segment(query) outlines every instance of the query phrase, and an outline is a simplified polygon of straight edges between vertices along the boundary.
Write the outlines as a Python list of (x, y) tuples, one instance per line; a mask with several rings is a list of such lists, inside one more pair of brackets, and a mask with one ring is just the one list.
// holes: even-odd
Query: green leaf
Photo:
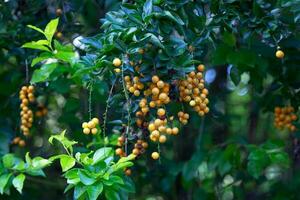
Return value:
[(117, 184), (124, 185), (124, 182), (122, 178), (118, 176), (114, 175), (112, 175), (109, 177), (109, 181), (110, 181), (114, 184), (112, 185)]
[(118, 192), (115, 191), (111, 189), (108, 188), (103, 191), (105, 191), (105, 195), (106, 199), (111, 200), (120, 200), (120, 196), (119, 196)]
[(76, 163), (76, 162), (75, 158), (72, 157), (68, 155), (62, 155), (60, 158), (60, 162), (62, 169), (63, 173), (64, 172), (72, 168)]
[(15, 156), (12, 154), (8, 154), (4, 155), (2, 159), (4, 167), (7, 168), (12, 168), (14, 166), (15, 162), (14, 163), (15, 159)]
[(180, 17), (175, 13), (174, 12), (170, 13), (172, 12), (166, 10), (166, 11), (163, 12), (164, 16), (165, 16), (172, 20), (180, 25), (184, 25), (184, 23)]
[(51, 58), (52, 54), (50, 54), (46, 52), (43, 53), (39, 56), (37, 57), (32, 60), (31, 67), (32, 67), (38, 63), (40, 62), (48, 59)]
[(50, 44), (51, 44), (53, 36), (56, 31), (59, 21), (59, 18), (58, 18), (51, 20), (47, 25), (44, 31), (44, 33), (46, 37)]
[(153, 4), (152, 6), (152, 0), (147, 0), (144, 5), (143, 8), (143, 19), (144, 19), (149, 16), (152, 12), (152, 8)]
[(97, 183), (93, 185), (88, 187), (87, 190), (88, 195), (89, 199), (90, 200), (97, 200), (98, 196), (102, 193), (103, 189), (103, 185), (100, 181), (99, 183)]
[(3, 194), (5, 190), (5, 188), (8, 183), (10, 178), (11, 178), (12, 174), (10, 172), (9, 174), (5, 173), (4, 175), (3, 173), (0, 177), (0, 193)]
[(121, 163), (133, 160), (136, 158), (136, 155), (132, 154), (129, 155), (125, 157), (122, 157), (118, 160), (117, 164), (120, 163)]
[(113, 149), (110, 147), (106, 147), (99, 149), (94, 153), (93, 158), (93, 164), (95, 164), (99, 162), (104, 160), (106, 158), (113, 155)]
[(44, 31), (37, 27), (32, 25), (28, 25), (26, 26), (41, 33), (44, 35)]
[(33, 74), (31, 79), (31, 83), (35, 83), (42, 82), (46, 81), (52, 73), (56, 68), (57, 67), (57, 63), (52, 63), (48, 64), (44, 64), (40, 69), (36, 69)]
[(51, 52), (49, 48), (44, 45), (48, 45), (49, 44), (47, 40), (47, 43), (45, 42), (46, 40), (40, 40), (38, 41), (34, 41), (26, 43), (23, 46), (22, 44), (22, 48), (29, 48), (34, 49), (41, 50), (49, 52)]
[(152, 33), (147, 33), (143, 36), (145, 37), (141, 40), (148, 38), (150, 38), (150, 41), (157, 46), (164, 49), (164, 47), (158, 37), (156, 36)]
[(91, 173), (90, 175), (88, 171), (84, 170), (79, 170), (78, 174), (81, 182), (85, 185), (91, 185), (96, 182), (96, 179), (92, 177)]
[(55, 135), (51, 136), (48, 140), (50, 144), (53, 144), (53, 139), (55, 139), (61, 143), (65, 148), (70, 150), (72, 154), (73, 150), (72, 146), (75, 144), (77, 144), (77, 142), (76, 141), (72, 141), (65, 137), (66, 130), (65, 130), (63, 131), (58, 135)]
[(75, 186), (74, 193), (74, 199), (79, 199), (86, 191), (87, 187), (82, 185), (83, 184), (79, 184)]
[(51, 164), (51, 161), (48, 160), (41, 157), (34, 157), (36, 158), (32, 159), (32, 167), (36, 169), (40, 169), (45, 167)]
[(18, 176), (13, 179), (12, 183), (15, 188), (16, 188), (19, 193), (22, 193), (23, 186), (25, 179), (26, 178), (24, 174), (19, 174)]

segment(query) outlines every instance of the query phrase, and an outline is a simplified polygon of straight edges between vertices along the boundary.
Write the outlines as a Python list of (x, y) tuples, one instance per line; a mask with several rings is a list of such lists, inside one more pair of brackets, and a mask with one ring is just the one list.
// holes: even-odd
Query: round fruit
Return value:
[(84, 134), (89, 134), (90, 133), (90, 129), (88, 128), (84, 128), (83, 131)]
[(120, 67), (122, 63), (122, 61), (118, 58), (114, 58), (113, 63), (114, 66), (116, 67)]
[(167, 139), (165, 135), (161, 135), (159, 138), (159, 142), (161, 143), (165, 143)]
[(122, 71), (118, 68), (117, 68), (113, 70), (117, 73), (120, 73)]
[(132, 172), (130, 169), (126, 169), (125, 172), (126, 175), (129, 176), (133, 173)]
[(92, 121), (89, 121), (88, 124), (88, 128), (93, 129), (91, 128), (95, 128), (96, 124)]
[(88, 128), (88, 123), (87, 122), (83, 122), (82, 124), (82, 128)]
[(157, 115), (160, 116), (164, 116), (166, 112), (163, 108), (161, 108), (157, 110)]
[(94, 124), (98, 125), (99, 123), (99, 119), (98, 118), (94, 118), (91, 120)]
[(155, 75), (152, 77), (152, 82), (155, 83), (157, 83), (159, 81), (159, 77)]
[(205, 66), (203, 64), (199, 64), (201, 65), (198, 65), (197, 69), (199, 70), (197, 71), (203, 72), (205, 70)]
[(93, 135), (97, 134), (98, 130), (97, 128), (93, 128), (91, 131), (91, 132)]
[(277, 50), (275, 55), (276, 55), (277, 58), (282, 59), (284, 56), (284, 52), (281, 50)]
[(159, 159), (159, 153), (157, 152), (153, 152), (151, 155), (152, 159), (156, 160)]

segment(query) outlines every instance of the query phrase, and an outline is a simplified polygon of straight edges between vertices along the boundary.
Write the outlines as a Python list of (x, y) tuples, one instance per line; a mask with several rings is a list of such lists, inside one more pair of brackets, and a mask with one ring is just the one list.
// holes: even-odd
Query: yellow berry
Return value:
[(88, 124), (88, 128), (90, 129), (95, 128), (96, 124), (92, 121), (89, 121)]
[(84, 134), (89, 134), (90, 133), (90, 129), (88, 128), (84, 128), (83, 131)]
[(148, 126), (148, 130), (151, 132), (155, 130), (156, 130), (156, 128), (154, 124), (152, 123), (151, 122)]
[(280, 59), (282, 59), (284, 56), (284, 52), (281, 50), (277, 50), (276, 53), (276, 57)]
[(159, 159), (159, 153), (157, 152), (153, 152), (151, 155), (152, 159), (156, 160)]
[(160, 81), (157, 82), (157, 87), (161, 89), (162, 88), (163, 88), (165, 84), (164, 83), (164, 82), (160, 80)]
[(114, 66), (116, 67), (120, 67), (122, 63), (122, 61), (118, 58), (114, 58), (113, 63)]
[(139, 96), (140, 95), (140, 91), (139, 90), (135, 90), (134, 93), (135, 96)]
[(157, 115), (160, 116), (164, 116), (166, 112), (165, 111), (163, 108), (161, 108), (157, 110)]
[(93, 128), (91, 131), (91, 132), (93, 135), (97, 134), (98, 130), (97, 128)]
[(152, 77), (152, 82), (155, 83), (157, 83), (159, 81), (159, 77), (155, 75)]
[(177, 135), (179, 133), (179, 129), (176, 127), (175, 126), (172, 130), (172, 134)]
[(92, 121), (95, 125), (98, 125), (99, 123), (99, 119), (97, 118), (93, 118)]
[(155, 87), (155, 88), (152, 89), (152, 94), (155, 96), (159, 94), (159, 89)]
[(161, 135), (159, 138), (159, 142), (161, 143), (165, 143), (167, 139), (165, 135)]
[(117, 73), (120, 73), (122, 71), (118, 68), (117, 68), (113, 70)]
[(168, 96), (166, 95), (168, 94), (162, 93), (159, 95), (159, 99), (162, 101), (163, 101), (167, 100)]
[(82, 124), (82, 128), (88, 128), (88, 123), (87, 122), (83, 122)]
[(191, 107), (192, 105), (192, 107), (196, 105), (196, 102), (193, 100), (192, 99), (189, 103)]

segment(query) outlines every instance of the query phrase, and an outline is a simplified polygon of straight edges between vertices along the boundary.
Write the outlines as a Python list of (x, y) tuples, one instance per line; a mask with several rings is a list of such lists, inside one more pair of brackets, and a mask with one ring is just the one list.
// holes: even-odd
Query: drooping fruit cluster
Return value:
[(119, 67), (121, 66), (122, 62), (119, 58), (114, 58), (113, 63), (113, 64), (116, 68), (113, 70), (117, 73), (120, 73), (121, 71), (121, 69)]
[(295, 113), (293, 112), (295, 111), (293, 107), (292, 106), (288, 106), (286, 107), (275, 107), (274, 112), (275, 115), (274, 122), (275, 127), (281, 129), (286, 128), (290, 131), (293, 132), (296, 130), (296, 126), (292, 124), (293, 122), (297, 120), (297, 117)]
[(148, 147), (148, 143), (143, 140), (139, 139), (134, 145), (134, 147), (132, 151), (132, 155), (133, 154), (137, 156), (143, 154)]
[(153, 121), (148, 125), (148, 129), (150, 133), (150, 140), (152, 140), (154, 142), (164, 143), (168, 140), (167, 139), (166, 135), (177, 135), (179, 131), (180, 130), (176, 127), (171, 128), (173, 127), (168, 126), (168, 121), (166, 117), (165, 116), (166, 112), (165, 109), (161, 108), (160, 107), (157, 111), (158, 118)]
[(19, 97), (21, 101), (20, 107), (21, 109), (20, 115), (21, 117), (21, 124), (20, 128), (24, 135), (27, 136), (29, 135), (29, 130), (32, 126), (33, 120), (33, 113), (31, 109), (29, 107), (29, 103), (31, 103), (35, 101), (34, 90), (35, 89), (34, 86), (30, 85), (31, 86), (23, 86), (20, 91), (19, 93)]
[(130, 77), (131, 76), (125, 76), (124, 79), (126, 86), (127, 90), (131, 93), (135, 95), (133, 96), (140, 96), (141, 92), (141, 91), (144, 87), (144, 84), (140, 82), (139, 77), (135, 76), (132, 81)]
[(15, 137), (12, 142), (12, 144), (17, 145), (20, 147), (24, 147), (26, 144), (24, 140), (19, 137)]
[(152, 108), (161, 106), (169, 103), (170, 101), (169, 93), (170, 89), (170, 87), (169, 83), (166, 83), (160, 79), (157, 75), (153, 75), (155, 76), (152, 76), (152, 82), (147, 90), (144, 91), (144, 94), (146, 97), (151, 95), (151, 101), (149, 102), (149, 106)]
[(207, 97), (209, 92), (208, 91), (205, 87), (205, 82), (203, 78), (203, 73), (205, 69), (204, 65), (200, 64), (197, 68), (198, 71), (193, 71), (188, 74), (184, 80), (180, 80), (179, 83), (180, 101), (188, 102), (191, 107), (201, 116), (204, 116), (207, 112), (208, 114), (209, 110), (208, 105), (209, 101)]
[(188, 123), (189, 115), (188, 113), (185, 113), (181, 111), (179, 112), (178, 113), (178, 117), (180, 122), (184, 125), (186, 125)]
[(83, 133), (87, 135), (91, 133), (92, 134), (94, 135), (98, 133), (100, 129), (99, 128), (99, 120), (98, 118), (94, 118), (88, 122), (84, 122), (82, 123)]

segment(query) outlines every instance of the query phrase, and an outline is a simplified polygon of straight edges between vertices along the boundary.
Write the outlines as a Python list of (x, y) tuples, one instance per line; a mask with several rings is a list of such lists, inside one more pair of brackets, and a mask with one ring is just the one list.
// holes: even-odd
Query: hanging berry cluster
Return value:
[(188, 74), (184, 80), (180, 80), (179, 83), (179, 87), (180, 101), (187, 102), (200, 116), (204, 116), (205, 114), (209, 112), (209, 110), (208, 105), (209, 101), (207, 97), (208, 95), (208, 91), (205, 87), (205, 82), (203, 78), (203, 73), (205, 69), (204, 65), (200, 64), (197, 68), (198, 72), (197, 71), (193, 71)]
[(100, 130), (99, 125), (99, 120), (98, 118), (94, 118), (88, 122), (84, 122), (82, 123), (83, 133), (87, 135), (91, 133), (91, 134), (96, 135), (99, 131)]
[(27, 136), (30, 134), (29, 130), (32, 126), (33, 120), (33, 113), (31, 109), (29, 107), (29, 103), (33, 103), (35, 101), (34, 90), (35, 89), (34, 86), (30, 85), (31, 86), (23, 86), (20, 91), (19, 93), (19, 97), (21, 101), (20, 107), (21, 109), (20, 115), (21, 117), (21, 124), (20, 128), (24, 135)]
[(275, 107), (274, 112), (275, 115), (274, 122), (275, 127), (279, 129), (287, 128), (289, 131), (293, 132), (296, 130), (296, 126), (292, 124), (293, 122), (297, 120), (297, 116), (296, 116), (294, 108), (292, 106), (288, 106), (286, 107)]
[(188, 113), (185, 113), (181, 111), (179, 112), (178, 113), (178, 117), (180, 122), (184, 125), (186, 125), (188, 123), (189, 115)]
[(151, 95), (151, 101), (149, 102), (149, 106), (152, 108), (161, 106), (169, 103), (170, 101), (169, 93), (170, 89), (170, 85), (161, 80), (160, 79), (157, 75), (154, 75), (152, 78), (152, 82), (147, 90), (144, 91), (144, 95), (147, 97)]
[(140, 96), (141, 92), (139, 91), (142, 90), (144, 88), (144, 84), (139, 81), (139, 77), (135, 76), (132, 81), (130, 77), (131, 76), (126, 76), (125, 75), (124, 80), (126, 84), (126, 87), (128, 91), (136, 96)]

